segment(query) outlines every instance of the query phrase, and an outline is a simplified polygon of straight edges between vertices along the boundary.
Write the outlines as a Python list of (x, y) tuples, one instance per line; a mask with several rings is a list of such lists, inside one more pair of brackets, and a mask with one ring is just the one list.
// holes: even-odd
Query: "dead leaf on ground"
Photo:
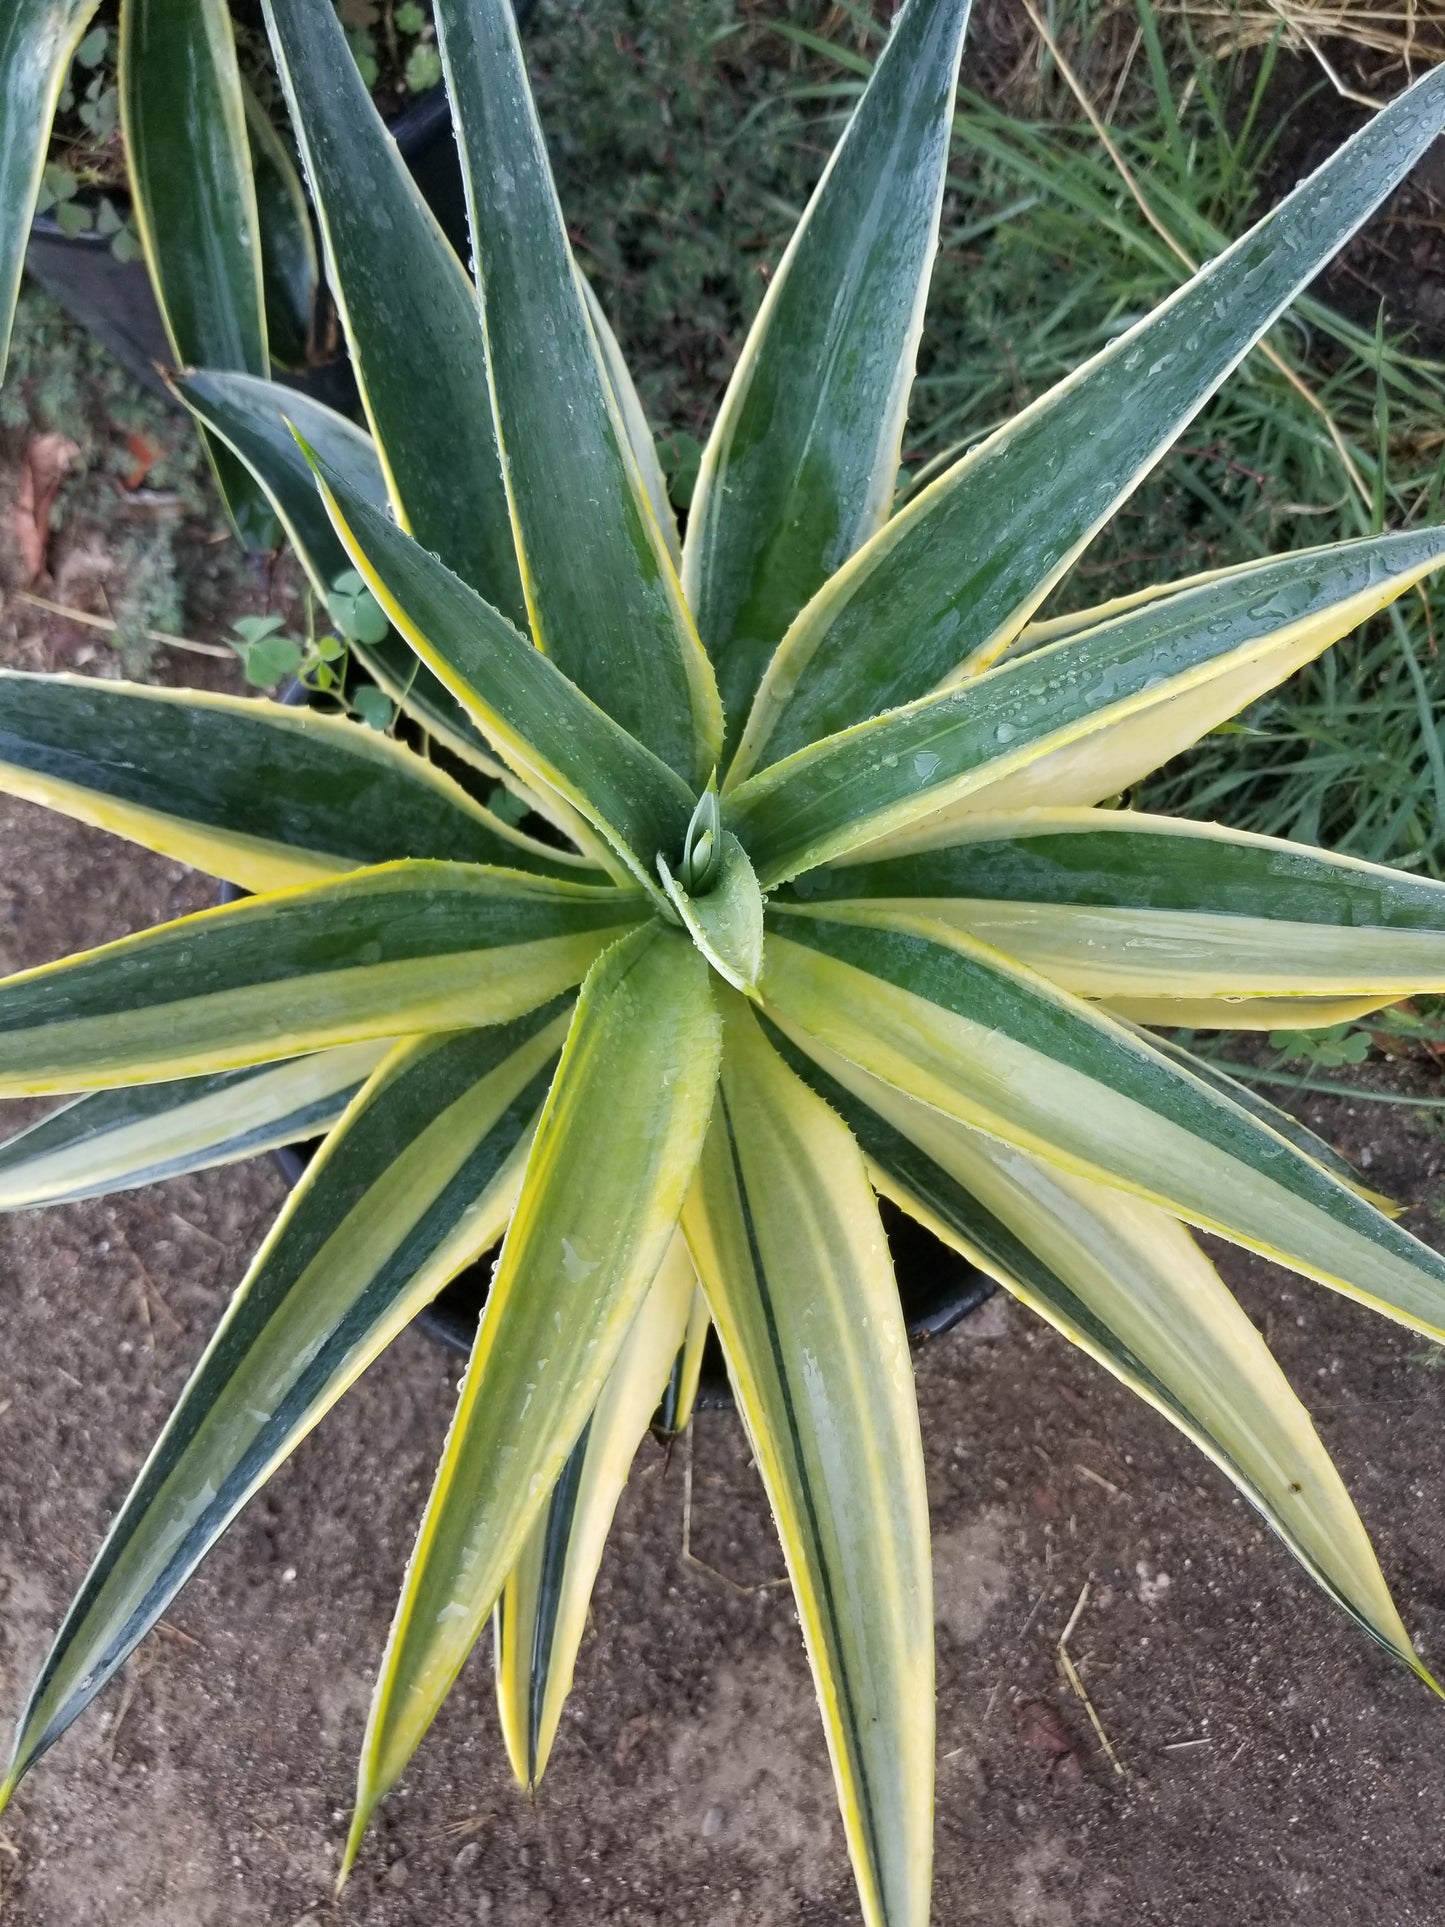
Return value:
[(1082, 1777), (1082, 1768), (1073, 1739), (1058, 1710), (1047, 1701), (1037, 1699), (1026, 1702), (1018, 1709), (1016, 1720), (1019, 1737), (1025, 1747), (1046, 1757), (1051, 1778), (1062, 1785), (1075, 1785)]
[(33, 585), (45, 572), (50, 533), (50, 519), (60, 486), (81, 454), (78, 444), (56, 430), (34, 437), (27, 447), (19, 481), (18, 498), (11, 518), (20, 549), (26, 585)]

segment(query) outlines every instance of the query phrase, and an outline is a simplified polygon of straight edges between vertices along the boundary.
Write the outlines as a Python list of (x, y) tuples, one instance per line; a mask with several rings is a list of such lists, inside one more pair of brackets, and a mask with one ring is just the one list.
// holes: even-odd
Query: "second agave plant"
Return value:
[[(780, 1535), (816, 1685), (864, 1920), (919, 1927), (929, 1916), (934, 1751), (931, 1582), (922, 1450), (905, 1334), (876, 1203), (882, 1193), (958, 1248), (1162, 1412), (1225, 1470), (1314, 1577), (1391, 1655), (1424, 1674), (1345, 1489), (1294, 1393), (1192, 1235), (1209, 1230), (1445, 1340), (1445, 1261), (1396, 1225), (1326, 1145), (1148, 1027), (1320, 1025), (1445, 985), (1445, 887), (1313, 849), (1123, 808), (1133, 784), (1445, 563), (1445, 530), (1418, 526), (1175, 583), (1066, 617), (1038, 618), (1043, 601), (1153, 462), (1445, 125), (1445, 73), (1423, 79), (1193, 281), (895, 512), (894, 486), (952, 132), (964, 0), (909, 0), (760, 309), (710, 438), (682, 542), (624, 361), (571, 257), (506, 0), (438, 0), (438, 32), (472, 210), (474, 280), (446, 246), (372, 111), (328, 0), (267, 0), (268, 24), (366, 411), (363, 429), (252, 375), (199, 370), (176, 377), (195, 416), (263, 488), (320, 591), (359, 569), (394, 628), (366, 657), (422, 751), (329, 716), (217, 696), (13, 673), (0, 678), (0, 779), (7, 788), (211, 871), (253, 895), (0, 983), (0, 1093), (74, 1100), (0, 1149), (0, 1205), (54, 1203), (324, 1133), (97, 1555), (24, 1709), (0, 1802), (107, 1682), (268, 1473), (450, 1276), (503, 1239), (489, 1298), (376, 1682), (345, 1865), (490, 1620), (505, 1746), (524, 1785), (545, 1770), (612, 1511), (661, 1396), (685, 1424), (703, 1335), (715, 1325)], [(484, 807), (498, 782), (531, 814)]]

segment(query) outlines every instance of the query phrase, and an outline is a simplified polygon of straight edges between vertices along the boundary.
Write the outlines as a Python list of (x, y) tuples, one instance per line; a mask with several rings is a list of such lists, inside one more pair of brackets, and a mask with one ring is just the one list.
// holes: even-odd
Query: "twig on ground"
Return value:
[(693, 1426), (687, 1427), (684, 1463), (682, 1557), (685, 1563), (743, 1596), (752, 1596), (789, 1584), (786, 1576), (749, 1584), (738, 1581), (696, 1557), (692, 1552), (690, 1542), (691, 1530), (693, 1468)]
[(1091, 1582), (1086, 1580), (1056, 1647), (1056, 1654), (1063, 1676), (1083, 1706), (1102, 1749), (1119, 1777), (1128, 1779), (1129, 1775), (1111, 1743), (1068, 1650), (1068, 1644), (1088, 1600)]
[[(27, 591), (19, 591), (16, 599), (51, 615), (110, 634), (118, 632), (122, 625), (112, 618), (99, 616), (50, 600)], [(154, 644), (224, 660), (232, 659), (233, 651), (227, 646), (200, 642), (149, 628), (142, 628), (137, 633), (145, 640)]]

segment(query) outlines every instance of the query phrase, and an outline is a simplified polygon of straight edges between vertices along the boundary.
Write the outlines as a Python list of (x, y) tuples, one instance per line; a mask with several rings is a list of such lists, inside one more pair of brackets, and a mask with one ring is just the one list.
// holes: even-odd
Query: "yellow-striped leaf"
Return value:
[(984, 665), (1011, 641), (1087, 543), (1270, 325), (1410, 169), (1445, 124), (1445, 70), (1428, 74), (1373, 119), (1259, 223), (1153, 311), (938, 477), (822, 588), (790, 629), (758, 694), (741, 751), (742, 768), (792, 755), (809, 743), (923, 695), (961, 667)]
[(1360, 539), (1260, 563), (1151, 603), (959, 685), (880, 716), (776, 763), (731, 792), (728, 822), (749, 851), (763, 888), (847, 853), (890, 854), (953, 842), (961, 816), (985, 809), (991, 816), (1033, 805), (1092, 803), (1112, 794), (1291, 673), (1445, 562), (1445, 528)]
[(685, 938), (655, 922), (612, 947), (597, 963), (585, 983), (531, 1154), (379, 1673), (359, 1769), (357, 1806), (345, 1857), (350, 1866), (371, 1813), (409, 1761), (485, 1623), (603, 1387), (666, 1252), (701, 1148), (716, 1082), (721, 1037), (706, 962)]
[(887, 1245), (860, 1153), (841, 1121), (778, 1059), (743, 1001), (726, 995), (723, 1066), (717, 1107), (683, 1222), (782, 1542), (820, 1702), (843, 1820), (867, 1927), (926, 1927), (931, 1883), (934, 1727), (932, 1593), (924, 1469), (907, 1340)]
[(11, 0), (0, 15), (0, 374), (3, 378), (29, 232), (40, 188), (49, 135), (58, 100), (74, 52), (95, 10), (96, 0)]
[(322, 1136), (337, 1122), (350, 1100), (391, 1047), (385, 1040), (346, 1046), (274, 1065), (85, 1095), (0, 1144), (0, 1210), (34, 1208), (131, 1189), (185, 1173), (249, 1157), (276, 1146)]
[[(243, 370), (262, 378), (270, 374), (259, 219), (242, 89), (229, 10), (224, 0), (126, 0), (120, 11), (118, 91), (132, 203), (160, 313), (177, 363)], [(237, 533), (254, 549), (275, 546), (276, 524), (264, 494), (225, 446), (203, 437)]]
[(500, 1720), (509, 1758), (518, 1783), (531, 1790), (541, 1781), (571, 1685), (593, 1589), (612, 1519), (638, 1448), (650, 1426), (686, 1332), (696, 1277), (682, 1235), (678, 1233), (630, 1330), (596, 1406), (559, 1477), (546, 1508), (534, 1524), (494, 1611), (494, 1647)]
[(581, 880), (596, 873), (516, 830), (470, 798), (453, 779), (387, 736), (342, 718), (258, 700), (68, 676), (43, 676), (0, 670), (0, 789), (120, 835), (253, 891), (282, 888), (409, 856), (482, 863)]
[(497, 1238), (513, 1204), (527, 1143), (566, 1029), (567, 1015), (551, 1008), (500, 1028), (402, 1041), (393, 1048), (302, 1179), (260, 1251), (108, 1534), (43, 1667), (22, 1720), (0, 1804), (22, 1774), (111, 1677), (250, 1496), (422, 1305)]
[(1167, 1008), (1184, 1000), (1206, 1013), (1179, 1021), (1202, 1027), (1264, 1027), (1267, 1019), (1244, 1000), (1261, 1000), (1273, 1010), (1299, 999), (1301, 1011), (1334, 1003), (1363, 1011), (1413, 993), (1445, 991), (1445, 885), (1387, 868), (1224, 827), (1127, 811), (1073, 809), (971, 819), (948, 848), (809, 872), (794, 887), (803, 901), (854, 900), (960, 929), (1029, 965), (1070, 991), (1120, 1007)]
[[(353, 59), (331, 0), (263, 0), (271, 41), (321, 230), (330, 286), (344, 324), (353, 369), (400, 523), (507, 618), (525, 626), (526, 614), (498, 453), (481, 326), (470, 282), (379, 117)], [(199, 366), (217, 366), (211, 358), (191, 356)]]
[(636, 895), (459, 864), (404, 862), (356, 873), (341, 881), (280, 891), (195, 915), (0, 981), (0, 1096), (37, 1095), (193, 1075), (286, 1058), (335, 1044), (508, 1021), (580, 981), (595, 957), (642, 913)]
[(855, 1065), (949, 1116), (1081, 1175), (1118, 1187), (1320, 1280), (1431, 1336), (1445, 1335), (1445, 1261), (1217, 1089), (1197, 1080), (1139, 1036), (961, 934), (897, 917), (873, 923), (828, 920), (805, 914), (780, 915), (770, 933), (761, 990), (766, 1006), (791, 1036), (815, 1039)]
[(691, 1421), (698, 1396), (707, 1338), (712, 1326), (705, 1293), (700, 1285), (694, 1289), (684, 1341), (675, 1361), (658, 1409), (657, 1425), (662, 1432), (672, 1434), (682, 1433)]
[(739, 358), (707, 445), (689, 515), (684, 583), (718, 676), (732, 738), (735, 742), (769, 658), (800, 610), (859, 546), (875, 534), (890, 513), (938, 225), (950, 139), (954, 90), (970, 0), (909, 0), (777, 270)]
[(719, 761), (723, 720), (716, 685), (640, 478), (588, 317), (527, 81), (525, 65), (509, 0), (437, 0), (436, 20), (471, 213), (473, 252), (502, 463), (534, 638), (581, 690), (684, 779), (701, 783)]
[(578, 272), (579, 284), (610, 388), (646, 500), (675, 570), (681, 566), (681, 545), (674, 511), (651, 429), (619, 341), (590, 282)]
[(1316, 1580), (1387, 1649), (1427, 1679), (1390, 1596), (1364, 1527), (1309, 1417), (1254, 1326), (1183, 1225), (1157, 1207), (1075, 1176), (968, 1129), (862, 1074), (850, 1073), (851, 1091), (830, 1074), (828, 1052), (802, 1070), (855, 1131), (880, 1190), (999, 1281), (1171, 1421), (1224, 1470)]
[(681, 849), (694, 806), (692, 794), (675, 772), (594, 703), (499, 614), (322, 462), (315, 462), (329, 510), (346, 550), (392, 621), (522, 778), (562, 795), (604, 837), (642, 884), (660, 897), (655, 860), (657, 853)]

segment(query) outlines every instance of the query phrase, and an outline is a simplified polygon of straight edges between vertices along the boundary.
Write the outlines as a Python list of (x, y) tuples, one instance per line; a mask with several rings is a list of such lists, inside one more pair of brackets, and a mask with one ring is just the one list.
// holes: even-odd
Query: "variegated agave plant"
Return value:
[(419, 203), (361, 89), (327, 0), (269, 0), (267, 14), (373, 434), (250, 376), (196, 372), (177, 384), (199, 418), (259, 478), (319, 586), (354, 564), (396, 626), (372, 667), (458, 768), (495, 772), (563, 835), (532, 840), (489, 814), (438, 764), (340, 719), (214, 696), (10, 674), (0, 687), (6, 785), (232, 880), (257, 894), (0, 984), (0, 1092), (86, 1094), (4, 1148), (0, 1188), (12, 1208), (118, 1187), (325, 1129), (327, 1138), (246, 1277), (83, 1584), (24, 1713), (5, 1793), (106, 1682), (266, 1474), (448, 1277), (506, 1233), (490, 1296), (379, 1673), (347, 1860), (494, 1612), (503, 1728), (520, 1779), (544, 1769), (614, 1501), (670, 1375), (683, 1419), (703, 1329), (715, 1323), (779, 1528), (821, 1704), (865, 1920), (900, 1927), (928, 1916), (933, 1758), (930, 1570), (922, 1454), (904, 1330), (874, 1197), (881, 1191), (979, 1263), (1176, 1423), (1228, 1472), (1317, 1579), (1385, 1646), (1422, 1673), (1350, 1501), (1295, 1395), (1186, 1227), (1205, 1227), (1445, 1339), (1445, 1262), (1382, 1215), (1325, 1145), (1143, 1026), (1326, 1022), (1445, 984), (1445, 887), (1295, 845), (1108, 806), (1142, 775), (1265, 691), (1445, 561), (1445, 529), (1405, 530), (1192, 579), (1063, 619), (1034, 622), (1039, 604), (1162, 450), (1445, 124), (1445, 71), (1423, 80), (1190, 284), (892, 514), (900, 441), (944, 176), (966, 0), (910, 0), (767, 296), (719, 415), (681, 551), (626, 368), (572, 261), (505, 0), (438, 0), (439, 28), (473, 211), (476, 289)]

